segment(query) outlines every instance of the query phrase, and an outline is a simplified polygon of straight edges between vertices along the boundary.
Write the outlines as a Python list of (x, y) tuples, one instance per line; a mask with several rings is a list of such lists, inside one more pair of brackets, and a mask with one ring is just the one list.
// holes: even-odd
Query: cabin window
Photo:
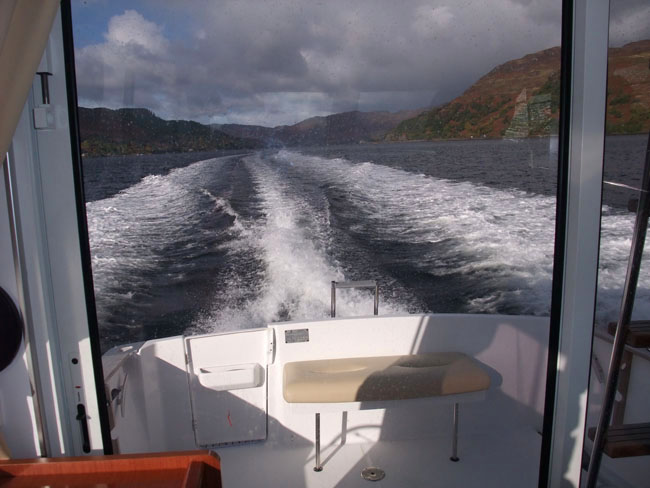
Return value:
[[(317, 336), (307, 325), (284, 330), (279, 323), (327, 320), (332, 313), (332, 282), (378, 282), (378, 315), (400, 317), (414, 334), (403, 354), (438, 352), (437, 334), (456, 350), (465, 348), (484, 365), (492, 384), (486, 403), (460, 407), (473, 421), (461, 428), (461, 439), (485, 434), (490, 422), (504, 427), (494, 441), (526, 454), (526, 464), (513, 471), (511, 458), (487, 447), (499, 459), (492, 472), (516, 485), (536, 484), (539, 467), (553, 262), (557, 182), (562, 7), (556, 2), (527, 3), (349, 2), (240, 1), (173, 3), (72, 2), (72, 7), (84, 186), (97, 315), (116, 452), (186, 449), (273, 437), (298, 447), (311, 446), (313, 425), (297, 416), (273, 417), (282, 400), (269, 384), (269, 399), (245, 401), (257, 423), (239, 428), (229, 406), (219, 418), (226, 430), (241, 428), (245, 438), (212, 438), (216, 431), (195, 429), (202, 421), (215, 428), (216, 411), (208, 403), (223, 384), (192, 375), (181, 352), (195, 354), (206, 335), (276, 327), (274, 348), (312, 344)], [(433, 422), (429, 406), (410, 406), (412, 415), (367, 409), (323, 418), (324, 447), (384, 440), (450, 436), (451, 410), (439, 406)], [(274, 355), (260, 371), (245, 344), (268, 348), (264, 332), (254, 331), (249, 343), (236, 334), (209, 338), (239, 367), (205, 366), (200, 375), (217, 373), (241, 389), (254, 389), (272, 379)], [(336, 318), (373, 316), (375, 300), (371, 289), (336, 289)], [(359, 339), (366, 357), (374, 350), (382, 356), (406, 338), (387, 333)], [(458, 338), (446, 317), (475, 325), (485, 316), (486, 329)], [(157, 427), (169, 424), (166, 416), (187, 420), (187, 431), (172, 434)], [(183, 384), (188, 413), (164, 381)], [(143, 388), (160, 380), (151, 395), (129, 396), (139, 380)], [(330, 350), (355, 350), (344, 336)], [(243, 397), (232, 394), (219, 405), (240, 405)], [(469, 478), (458, 486), (482, 485), (482, 477)], [(333, 424), (350, 428), (332, 438)], [(174, 341), (184, 341), (179, 354), (172, 352)], [(611, 265), (619, 272), (626, 264), (614, 259)], [(424, 362), (399, 363), (412, 370)], [(208, 347), (202, 357), (221, 355)]]
[[(632, 5), (620, 0), (612, 0), (610, 7), (609, 38), (609, 61), (607, 83), (606, 130), (600, 242), (600, 257), (594, 339), (590, 380), (587, 422), (588, 440), (586, 445), (591, 449), (603, 404), (616, 324), (622, 312), (624, 287), (627, 276), (644, 167), (648, 162), (650, 123), (650, 9), (645, 5)], [(647, 262), (648, 239), (642, 253), (638, 278), (631, 316), (635, 328), (628, 333), (628, 345), (623, 353), (609, 427), (611, 436), (618, 436), (619, 442), (606, 442), (598, 479), (601, 484), (643, 486), (645, 474), (630, 457), (639, 455), (639, 450), (643, 443), (643, 434), (639, 435), (639, 424), (648, 423), (647, 401), (650, 390), (647, 379), (650, 368), (648, 336), (650, 313), (650, 275)], [(620, 447), (624, 441), (631, 447), (622, 453)]]
[[(93, 2), (72, 2), (85, 194), (99, 324), (104, 351), (116, 345), (179, 334), (194, 334), (259, 327), (275, 321), (328, 318), (331, 281), (377, 280), (379, 288), (379, 313), (488, 313), (545, 316), (549, 314), (556, 184), (560, 49), (560, 11), (552, 1), (540, 12), (521, 7), (496, 11), (480, 4), (460, 6), (412, 2), (406, 7), (360, 5), (356, 8), (274, 2), (262, 10), (247, 2), (228, 2), (208, 7), (198, 3), (182, 10), (138, 1), (129, 7)], [(337, 301), (338, 316), (372, 315), (372, 292), (339, 290)]]

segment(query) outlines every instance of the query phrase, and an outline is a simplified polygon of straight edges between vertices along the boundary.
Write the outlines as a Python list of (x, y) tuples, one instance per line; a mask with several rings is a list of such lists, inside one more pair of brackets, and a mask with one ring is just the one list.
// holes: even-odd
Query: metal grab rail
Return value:
[(374, 315), (378, 315), (379, 296), (378, 289), (378, 285), (376, 280), (369, 280), (365, 281), (353, 281), (341, 282), (331, 281), (331, 317), (336, 317), (336, 288), (344, 289), (347, 288), (370, 289), (374, 288), (375, 291), (374, 296)]
[(610, 423), (617, 391), (620, 367), (625, 349), (625, 343), (631, 319), (643, 254), (650, 215), (650, 134), (649, 134), (642, 180), (629, 259), (623, 293), (623, 298), (616, 329), (601, 411), (588, 468), (586, 486), (588, 488), (595, 488), (598, 478), (607, 431)]

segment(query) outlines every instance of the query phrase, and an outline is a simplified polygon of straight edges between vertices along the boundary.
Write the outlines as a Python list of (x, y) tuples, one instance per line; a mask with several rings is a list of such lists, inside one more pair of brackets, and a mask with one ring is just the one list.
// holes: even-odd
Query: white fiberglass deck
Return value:
[[(109, 352), (105, 357), (108, 390), (112, 392), (113, 438), (120, 453), (204, 448), (211, 447), (221, 456), (225, 487), (285, 486), (290, 487), (366, 486), (370, 482), (361, 478), (362, 469), (375, 466), (384, 470), (387, 476), (376, 486), (536, 486), (539, 466), (548, 323), (546, 318), (466, 315), (407, 315), (272, 324), (268, 328), (202, 336), (167, 338)], [(320, 360), (337, 363), (346, 358), (375, 358), (457, 352), (471, 358), (490, 377), (485, 391), (416, 398), (373, 401), (327, 401), (289, 402), (283, 396), (286, 363)], [(459, 463), (451, 462), (454, 403), (459, 403)], [(315, 472), (315, 414), (319, 414), (322, 472)], [(116, 362), (110, 360), (115, 354), (122, 358)]]
[[(456, 463), (449, 461), (450, 447), (445, 437), (417, 440), (335, 444), (324, 447), (322, 452), (323, 472), (313, 472), (314, 450), (311, 446), (289, 448), (268, 442), (251, 445), (215, 449), (221, 458), (223, 483), (226, 488), (260, 487), (267, 486), (300, 488), (331, 487), (389, 487), (393, 488), (418, 487), (480, 487), (484, 488), (509, 486), (521, 488), (537, 487), (541, 440), (541, 435), (532, 428), (521, 428), (517, 430), (486, 435), (460, 437), (460, 461)], [(364, 480), (360, 474), (365, 467), (379, 467), (387, 473), (383, 480), (374, 482)]]
[[(548, 319), (542, 317), (461, 315), (407, 315), (272, 324), (268, 328), (188, 337), (173, 337), (117, 348), (104, 355), (106, 389), (110, 394), (111, 433), (117, 453), (173, 451), (212, 448), (221, 456), (225, 487), (361, 487), (372, 483), (361, 478), (363, 468), (378, 467), (387, 474), (376, 486), (397, 487), (537, 487), (540, 455), (547, 353)], [(323, 362), (335, 366), (352, 358), (383, 359), (394, 356), (447, 353), (454, 351), (469, 356), (489, 377), (489, 387), (485, 391), (404, 399), (372, 401), (356, 396), (328, 403), (325, 398), (298, 403), (285, 400), (285, 365), (294, 362)], [(607, 486), (620, 488), (646, 486), (645, 465), (634, 460), (605, 460), (602, 473), (614, 471), (625, 473), (626, 480), (610, 475)], [(459, 405), (458, 463), (451, 462), (454, 403)], [(323, 471), (315, 472), (316, 414), (320, 420), (321, 460)], [(629, 404), (629, 415), (645, 415), (647, 402)], [(606, 357), (606, 344), (599, 341), (597, 351), (601, 359)], [(637, 370), (644, 377), (647, 369)]]

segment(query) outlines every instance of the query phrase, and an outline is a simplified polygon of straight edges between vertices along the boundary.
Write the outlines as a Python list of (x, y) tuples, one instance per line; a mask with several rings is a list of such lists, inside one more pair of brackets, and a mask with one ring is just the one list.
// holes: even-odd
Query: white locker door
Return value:
[(197, 446), (205, 447), (238, 442), (264, 440), (267, 435), (267, 360), (269, 351), (272, 346), (272, 329), (257, 329), (248, 331), (192, 337), (186, 338), (185, 344), (188, 360), (187, 369), (189, 380), (194, 432)]

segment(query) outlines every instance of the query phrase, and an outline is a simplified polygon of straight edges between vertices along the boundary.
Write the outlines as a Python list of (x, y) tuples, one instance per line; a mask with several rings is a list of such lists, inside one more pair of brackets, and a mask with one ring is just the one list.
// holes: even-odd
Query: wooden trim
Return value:
[[(626, 344), (632, 347), (639, 348), (650, 347), (650, 321), (646, 320), (641, 321), (630, 321), (628, 328), (628, 332), (626, 338)], [(616, 322), (610, 322), (608, 325), (608, 333), (613, 336), (616, 332), (617, 324)]]
[[(599, 339), (610, 344), (614, 343), (613, 342), (613, 337), (608, 333), (607, 326), (596, 326), (594, 330), (594, 336)], [(650, 350), (643, 348), (635, 348), (626, 344), (625, 350), (630, 352), (636, 357), (638, 357), (648, 361), (650, 361)]]
[(142, 486), (164, 486), (184, 488), (197, 487), (221, 487), (220, 462), (217, 454), (204, 450), (146, 454), (78, 457), (66, 458), (46, 458), (0, 461), (0, 486), (29, 486), (33, 484), (39, 486), (38, 481), (47, 478), (54, 485), (68, 483), (72, 486), (97, 486), (107, 482), (116, 488), (123, 486), (133, 486), (134, 482)]
[(198, 487), (202, 485), (204, 476), (204, 472), (205, 464), (201, 462), (197, 461), (191, 461), (188, 467), (182, 484), (182, 488)]
[[(617, 426), (610, 426), (607, 432), (604, 447), (604, 451), (609, 457), (614, 458), (640, 456), (645, 456), (650, 455), (650, 423), (643, 423), (641, 424), (632, 424)], [(595, 435), (596, 428), (590, 428), (588, 432), (589, 437), (593, 439)]]

